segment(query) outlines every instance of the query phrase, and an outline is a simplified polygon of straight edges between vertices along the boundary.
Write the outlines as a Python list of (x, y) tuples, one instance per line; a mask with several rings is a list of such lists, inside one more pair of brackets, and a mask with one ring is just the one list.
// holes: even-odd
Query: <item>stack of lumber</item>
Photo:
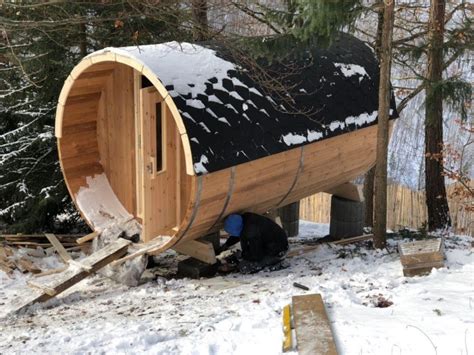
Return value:
[(403, 267), (403, 274), (408, 277), (425, 275), (430, 273), (433, 268), (439, 268), (444, 267), (444, 244), (442, 238), (436, 239), (428, 239), (414, 242), (400, 243), (399, 248), (400, 260)]
[(42, 270), (34, 264), (32, 258), (26, 257), (17, 257), (14, 251), (11, 247), (5, 246), (0, 246), (0, 270), (7, 274), (11, 274), (14, 270), (18, 270), (24, 273), (29, 272), (34, 274), (38, 274), (42, 272)]
[(73, 250), (89, 248), (91, 240), (98, 236), (96, 232), (85, 236), (81, 235), (57, 235), (45, 233), (47, 234), (27, 235), (22, 234), (8, 235), (0, 235), (0, 270), (10, 275), (14, 270), (18, 270), (24, 273), (29, 272), (40, 276), (54, 272), (62, 271), (61, 269), (44, 271), (39, 267), (35, 265), (35, 258), (42, 257), (49, 253), (36, 248), (40, 248), (47, 249), (51, 248), (55, 250), (66, 265), (72, 260), (68, 252)]
[[(21, 247), (34, 248), (38, 247), (45, 248), (49, 248), (53, 246), (46, 236), (45, 234), (28, 234), (30, 235), (22, 234), (0, 234), (0, 244), (5, 245), (11, 247)], [(77, 240), (84, 236), (83, 234), (79, 235), (73, 235), (71, 234), (67, 235), (55, 234), (56, 237), (60, 242), (66, 249), (72, 248), (76, 249), (84, 247), (78, 245)]]
[(27, 284), (30, 289), (26, 298), (21, 300), (21, 302), (13, 312), (14, 313), (20, 312), (35, 303), (44, 302), (52, 298), (86, 278), (113, 261), (125, 255), (131, 242), (125, 239), (119, 238), (106, 246), (83, 259), (79, 261), (69, 259), (68, 265), (57, 273), (52, 278), (48, 278), (37, 281), (29, 281)]

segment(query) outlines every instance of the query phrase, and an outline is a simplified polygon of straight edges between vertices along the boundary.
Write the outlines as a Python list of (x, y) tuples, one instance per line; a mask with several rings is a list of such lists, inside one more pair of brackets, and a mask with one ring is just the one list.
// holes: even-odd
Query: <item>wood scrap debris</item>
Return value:
[(28, 297), (20, 303), (12, 313), (20, 312), (32, 304), (40, 302), (44, 302), (59, 294), (110, 263), (126, 254), (128, 247), (131, 242), (124, 239), (120, 238), (80, 261), (80, 267), (73, 263), (69, 264), (65, 270), (56, 274), (54, 278), (50, 278), (46, 282), (32, 281), (28, 283), (31, 289), (28, 293)]
[[(39, 247), (44, 248), (48, 248), (53, 246), (52, 244), (44, 234), (0, 234), (0, 244), (16, 247), (25, 247), (34, 248)], [(55, 236), (65, 249), (78, 246), (77, 240), (85, 236), (82, 234), (55, 234)]]
[(429, 239), (412, 242), (400, 243), (399, 248), (400, 260), (403, 267), (403, 275), (409, 277), (429, 274), (433, 268), (439, 268), (444, 267), (444, 261), (445, 257), (444, 252), (444, 241), (440, 238), (435, 239)]
[(83, 244), (87, 242), (91, 241), (99, 236), (99, 233), (97, 232), (93, 232), (89, 234), (79, 238), (76, 240), (77, 244)]
[(0, 269), (6, 273), (7, 275), (11, 274), (14, 270), (18, 270), (23, 273), (29, 272), (34, 274), (38, 274), (42, 272), (42, 270), (34, 264), (33, 260), (27, 256), (18, 257), (11, 247), (7, 246), (0, 246)]
[[(327, 237), (325, 237), (323, 241), (317, 239), (309, 245), (305, 245), (299, 248), (292, 249), (287, 253), (287, 257), (292, 257), (302, 255), (316, 250), (325, 242)], [(334, 241), (330, 241), (330, 239), (327, 239), (328, 243), (334, 245), (342, 246), (362, 241), (370, 240), (373, 238), (373, 234), (366, 234), (368, 235), (363, 235)]]
[[(32, 273), (38, 275), (42, 275), (54, 273), (47, 270), (43, 270), (35, 264), (37, 259), (47, 255), (49, 252), (42, 249), (47, 248), (53, 248), (58, 254), (65, 264), (73, 261), (67, 250), (78, 249), (82, 250), (89, 247), (90, 243), (87, 244), (77, 245), (76, 240), (82, 236), (78, 235), (58, 235), (45, 233), (44, 235), (25, 235), (21, 234), (11, 235), (0, 235), (0, 269), (10, 275), (14, 270), (18, 270), (23, 273)], [(64, 246), (73, 245), (66, 249)]]
[(356, 242), (369, 240), (373, 238), (373, 234), (366, 234), (368, 235), (364, 235), (348, 238), (339, 240), (332, 242), (332, 244), (339, 245), (344, 245), (354, 243)]

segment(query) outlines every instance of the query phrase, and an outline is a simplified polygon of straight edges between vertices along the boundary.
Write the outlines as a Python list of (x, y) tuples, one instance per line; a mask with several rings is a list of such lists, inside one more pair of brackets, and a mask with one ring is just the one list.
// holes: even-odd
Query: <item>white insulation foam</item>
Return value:
[(91, 177), (87, 177), (87, 187), (81, 187), (76, 196), (76, 202), (80, 210), (88, 221), (93, 225), (95, 231), (100, 232), (112, 224), (123, 223), (133, 218), (133, 217), (124, 207), (115, 194), (105, 174), (104, 173)]

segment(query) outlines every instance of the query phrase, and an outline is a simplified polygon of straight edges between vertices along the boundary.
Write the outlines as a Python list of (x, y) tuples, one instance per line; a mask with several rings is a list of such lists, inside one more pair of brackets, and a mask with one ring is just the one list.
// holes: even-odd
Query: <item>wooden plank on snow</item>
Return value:
[(59, 241), (54, 234), (49, 233), (45, 233), (45, 235), (50, 242), (58, 253), (62, 260), (66, 263), (73, 259), (70, 255)]
[(320, 294), (309, 294), (311, 295), (293, 296), (292, 300), (293, 306), (293, 316), (295, 324), (298, 354), (303, 355), (337, 355), (337, 352), (331, 329), (322, 298)]
[(131, 242), (120, 237), (119, 239), (81, 260), (81, 264), (86, 267), (79, 267), (70, 265), (64, 272), (58, 273), (54, 279), (44, 283), (34, 282), (34, 289), (30, 291), (30, 296), (25, 300), (13, 311), (14, 313), (22, 311), (32, 304), (46, 301), (66, 290), (113, 261), (123, 256), (127, 251), (128, 247)]
[(95, 232), (93, 232), (83, 237), (77, 239), (76, 242), (78, 244), (82, 244), (86, 242), (90, 241), (98, 237), (99, 233)]
[(356, 242), (368, 240), (373, 238), (373, 234), (366, 234), (368, 235), (364, 235), (348, 238), (339, 240), (332, 242), (332, 244), (339, 245), (344, 245), (354, 243)]

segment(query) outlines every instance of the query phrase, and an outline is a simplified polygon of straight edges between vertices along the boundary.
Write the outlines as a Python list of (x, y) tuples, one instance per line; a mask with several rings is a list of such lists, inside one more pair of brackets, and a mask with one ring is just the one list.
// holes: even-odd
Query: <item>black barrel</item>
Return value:
[(281, 220), (283, 229), (288, 233), (288, 237), (294, 237), (298, 235), (299, 231), (299, 221), (300, 205), (299, 201), (285, 206), (278, 209), (278, 214)]
[(350, 200), (333, 195), (331, 201), (330, 231), (330, 235), (334, 240), (357, 236), (362, 235), (363, 233), (365, 211), (364, 210), (364, 203)]

